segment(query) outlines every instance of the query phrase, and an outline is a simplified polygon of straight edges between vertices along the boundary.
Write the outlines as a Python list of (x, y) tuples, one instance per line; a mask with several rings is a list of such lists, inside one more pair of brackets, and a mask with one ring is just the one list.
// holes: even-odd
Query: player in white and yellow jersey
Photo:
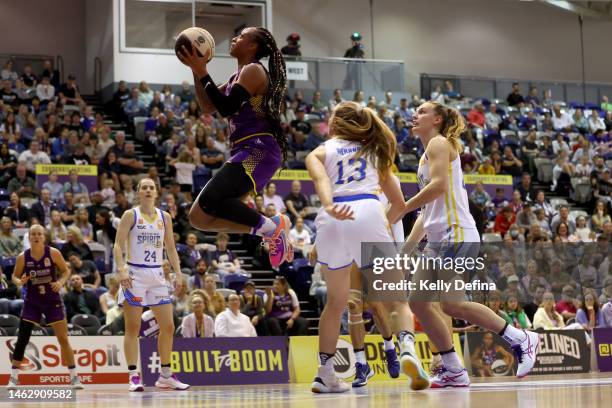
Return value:
[[(349, 299), (350, 289), (350, 273), (353, 266), (369, 267), (361, 264), (368, 258), (361, 253), (361, 243), (394, 243), (385, 208), (379, 199), (381, 188), (391, 205), (391, 213), (400, 215), (404, 207), (404, 200), (399, 186), (391, 171), (395, 152), (395, 136), (374, 111), (352, 102), (342, 102), (335, 109), (330, 119), (330, 138), (306, 157), (306, 165), (322, 205), (315, 222), (317, 228), (316, 249), (328, 289), (328, 298), (319, 323), (319, 356), (320, 364), (317, 376), (312, 385), (312, 391), (319, 393), (344, 392), (349, 389), (348, 385), (338, 380), (335, 374), (333, 363), (341, 317)], [(401, 362), (405, 372), (411, 379), (411, 387), (416, 390), (429, 386), (428, 378), (422, 369), (414, 351), (412, 317), (406, 301), (392, 303), (398, 315), (398, 334), (402, 356)], [(348, 319), (361, 319), (361, 314), (353, 309)], [(399, 217), (390, 217), (395, 223)]]
[(159, 325), (158, 348), (161, 364), (161, 374), (155, 385), (159, 388), (183, 390), (190, 386), (180, 382), (170, 370), (170, 359), (172, 351), (174, 331), (172, 293), (169, 289), (162, 270), (164, 247), (176, 278), (176, 284), (180, 285), (183, 280), (174, 239), (171, 216), (154, 206), (158, 194), (155, 183), (152, 179), (144, 178), (139, 183), (137, 189), (139, 205), (125, 212), (122, 217), (117, 232), (113, 252), (118, 274), (117, 278), (121, 285), (121, 296), (125, 321), (125, 335), (124, 339), (125, 355), (129, 371), (129, 391), (144, 391), (143, 385), (137, 371), (138, 351), (138, 341), (143, 307), (147, 306), (152, 310)]
[[(479, 253), (480, 238), (469, 210), (467, 194), (464, 186), (459, 154), (461, 150), (460, 134), (466, 129), (463, 118), (457, 110), (435, 102), (426, 102), (418, 108), (413, 118), (413, 133), (419, 137), (426, 150), (419, 164), (418, 175), (420, 192), (406, 202), (405, 211), (409, 212), (421, 208), (421, 212), (407, 240), (408, 244), (415, 245), (426, 236), (428, 243), (425, 249), (425, 256), (432, 258), (476, 258)], [(437, 293), (442, 311), (448, 315), (467, 321), (500, 334), (512, 347), (519, 357), (518, 376), (522, 377), (528, 374), (534, 364), (539, 338), (536, 333), (516, 329), (484, 305), (467, 301), (461, 290), (461, 296), (456, 298), (445, 297), (443, 293)], [(410, 305), (430, 338), (440, 352), (443, 363), (442, 369), (437, 371), (432, 380), (432, 388), (470, 386), (469, 377), (452, 345), (452, 337), (443, 319), (433, 306), (432, 292), (414, 291), (410, 295)], [(462, 279), (461, 274), (467, 274), (458, 270), (448, 272), (434, 268), (429, 270), (421, 268), (415, 274), (413, 280), (418, 286), (420, 281), (443, 277), (450, 281)]]

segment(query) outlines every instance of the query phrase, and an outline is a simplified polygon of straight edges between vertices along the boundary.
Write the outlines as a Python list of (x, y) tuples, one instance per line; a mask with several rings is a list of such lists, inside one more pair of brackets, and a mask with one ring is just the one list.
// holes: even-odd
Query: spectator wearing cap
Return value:
[(214, 333), (214, 320), (210, 315), (214, 313), (211, 309), (210, 300), (207, 294), (200, 290), (196, 290), (190, 295), (188, 304), (191, 311), (192, 312), (183, 318), (181, 326), (181, 333), (183, 338), (198, 338), (213, 337)]
[(94, 262), (89, 260), (83, 260), (78, 252), (72, 252), (68, 254), (68, 261), (70, 262), (72, 273), (81, 276), (84, 288), (95, 289), (100, 288), (101, 280), (101, 276)]
[(240, 307), (240, 297), (236, 294), (230, 294), (228, 297), (228, 307), (215, 318), (215, 337), (257, 337), (256, 330), (249, 317), (241, 312)]
[(281, 53), (286, 56), (297, 57), (303, 56), (300, 50), (300, 43), (299, 45), (300, 38), (300, 34), (293, 32), (287, 38), (287, 44), (281, 48)]
[(290, 287), (284, 277), (278, 277), (274, 281), (273, 288), (266, 288), (266, 293), (264, 298), (264, 302), (267, 316), (268, 327), (271, 335), (279, 336), (284, 335), (306, 335), (307, 331), (308, 323), (304, 318), (300, 316), (301, 311), (298, 298), (294, 291)]
[(506, 298), (509, 296), (514, 296), (518, 299), (520, 303), (526, 303), (527, 299), (528, 299), (528, 295), (526, 290), (521, 283), (519, 278), (515, 273), (507, 278), (507, 287), (505, 291)]
[(76, 83), (76, 78), (74, 74), (69, 74), (68, 77), (67, 82), (61, 85), (59, 89), (58, 96), (63, 105), (70, 104), (78, 105), (81, 99), (78, 86)]
[(256, 287), (254, 281), (247, 281), (240, 296), (241, 312), (245, 315), (250, 318), (251, 323), (255, 328), (258, 336), (267, 335), (267, 328), (264, 319), (265, 312), (263, 299), (256, 291)]
[(306, 141), (304, 145), (305, 149), (311, 151), (315, 149), (320, 145), (327, 139), (327, 135), (321, 132), (321, 122), (315, 123), (311, 126), (311, 131), (308, 135)]
[(305, 144), (307, 136), (311, 133), (312, 128), (311, 124), (304, 120), (305, 116), (305, 110), (302, 108), (298, 108), (295, 113), (296, 115), (296, 120), (291, 121), (289, 129), (291, 136), (291, 148), (294, 150), (306, 150)]
[(556, 312), (560, 314), (563, 318), (566, 321), (572, 318), (575, 318), (577, 312), (576, 305), (575, 288), (571, 285), (565, 285), (562, 290), (560, 302), (559, 300), (556, 304), (555, 307)]

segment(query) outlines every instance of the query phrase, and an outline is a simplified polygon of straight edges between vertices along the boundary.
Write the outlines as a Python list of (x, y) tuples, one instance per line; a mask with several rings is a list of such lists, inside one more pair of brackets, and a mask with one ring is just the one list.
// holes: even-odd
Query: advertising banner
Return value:
[(593, 333), (598, 369), (601, 372), (612, 372), (612, 328), (595, 328)]
[[(536, 362), (531, 374), (551, 374), (586, 373), (590, 371), (590, 353), (587, 346), (585, 332), (581, 330), (550, 330), (540, 333), (540, 342), (537, 352)], [(485, 332), (468, 332), (467, 337), (467, 345), (466, 352), (469, 356), (469, 372), (475, 376), (510, 376), (516, 374), (517, 361), (509, 345), (496, 334)]]
[[(275, 384), (289, 383), (289, 373), (287, 357), (287, 337), (229, 338), (175, 338), (171, 360), (171, 368), (181, 381), (194, 386), (215, 385)], [(157, 352), (157, 338), (140, 338), (140, 353), (143, 382), (145, 386), (152, 386), (158, 378), (160, 373), (160, 358)]]
[(287, 80), (308, 81), (308, 65), (306, 62), (292, 61), (286, 60), (286, 66)]
[[(504, 190), (504, 197), (508, 198), (512, 196), (513, 186), (512, 177), (508, 175), (469, 175), (465, 174), (464, 179), (466, 189), (469, 195), (474, 189), (477, 182), (483, 183), (484, 189), (489, 193), (491, 197), (495, 197), (496, 189), (500, 188)], [(302, 185), (302, 193), (308, 195), (315, 193), (313, 182), (306, 170), (281, 170), (272, 178), (277, 187), (277, 194), (284, 196), (291, 192), (291, 184), (293, 180), (299, 180)], [(396, 173), (400, 180), (403, 193), (407, 196), (414, 196), (418, 191), (416, 173)]]
[[(69, 339), (75, 354), (76, 369), (83, 384), (111, 384), (128, 383), (128, 369), (124, 359), (123, 342), (123, 336), (71, 336)], [(67, 365), (62, 359), (60, 347), (55, 336), (32, 336), (26, 349), (22, 369), (20, 373), (19, 380), (22, 385), (56, 385), (69, 384), (70, 380)], [(11, 369), (10, 354), (14, 349), (17, 337), (0, 337), (0, 384), (7, 384)]]
[[(303, 383), (311, 382), (316, 375), (318, 356), (318, 336), (291, 336), (290, 341), (290, 366), (292, 382)], [(383, 338), (379, 335), (366, 335), (364, 344), (367, 363), (375, 374), (369, 381), (387, 381), (391, 379), (387, 372)], [(338, 377), (345, 380), (352, 379), (355, 373), (355, 357), (349, 335), (342, 335), (338, 340), (336, 353), (334, 357), (334, 364)], [(417, 333), (415, 340), (415, 346), (417, 354), (424, 368), (428, 373), (431, 360), (431, 354), (428, 337), (422, 333)], [(461, 349), (459, 335), (453, 334), (453, 345), (461, 356)], [(400, 354), (396, 344), (396, 351)]]
[(58, 182), (63, 184), (70, 181), (69, 172), (75, 168), (78, 172), (78, 181), (83, 183), (87, 188), (90, 193), (99, 190), (98, 185), (98, 167), (95, 165), (81, 165), (59, 164), (37, 164), (35, 169), (36, 173), (36, 184), (39, 189), (41, 189), (44, 183), (49, 180), (49, 173), (54, 170), (58, 175)]

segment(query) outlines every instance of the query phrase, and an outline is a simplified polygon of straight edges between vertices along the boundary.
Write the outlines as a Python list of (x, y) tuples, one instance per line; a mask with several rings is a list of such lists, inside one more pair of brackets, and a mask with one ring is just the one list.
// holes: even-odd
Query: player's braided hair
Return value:
[(286, 69), (284, 57), (278, 48), (275, 40), (271, 33), (266, 29), (262, 27), (258, 27), (254, 32), (254, 39), (258, 46), (255, 58), (259, 60), (265, 57), (269, 57), (268, 65), (270, 81), (266, 97), (266, 116), (272, 125), (274, 136), (283, 153), (283, 159), (286, 160), (288, 146), (288, 142), (284, 132), (281, 126), (280, 115), (280, 106), (285, 102), (284, 98), (286, 93)]

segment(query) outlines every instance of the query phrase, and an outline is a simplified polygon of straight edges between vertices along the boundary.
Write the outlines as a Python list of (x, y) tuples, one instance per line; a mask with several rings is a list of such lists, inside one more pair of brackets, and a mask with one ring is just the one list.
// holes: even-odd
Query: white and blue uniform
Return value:
[(162, 268), (165, 231), (165, 221), (161, 209), (155, 208), (155, 216), (152, 220), (143, 215), (139, 207), (133, 207), (134, 221), (128, 236), (127, 263), (129, 275), (132, 280), (132, 288), (120, 291), (120, 305), (124, 298), (131, 306), (154, 306), (171, 303), (172, 299), (172, 293), (164, 276)]
[[(318, 261), (332, 270), (339, 269), (349, 266), (354, 262), (360, 267), (364, 266), (362, 261), (361, 246), (362, 242), (393, 243), (394, 241), (387, 219), (384, 206), (378, 198), (381, 193), (380, 182), (377, 167), (373, 157), (356, 156), (362, 147), (360, 143), (334, 138), (325, 142), (325, 161), (324, 166), (332, 184), (333, 201), (340, 205), (349, 204), (354, 214), (354, 220), (338, 220), (332, 217), (321, 207), (315, 221), (317, 232), (315, 244), (318, 256)], [(362, 259), (368, 259), (367, 253)]]
[[(422, 209), (421, 215), (428, 242), (450, 242), (454, 243), (463, 242), (480, 242), (480, 237), (474, 220), (469, 210), (468, 194), (465, 188), (459, 155), (448, 165), (449, 187), (444, 195), (425, 205)], [(419, 188), (423, 189), (431, 180), (428, 164), (428, 159), (426, 153), (420, 159), (417, 175)]]

